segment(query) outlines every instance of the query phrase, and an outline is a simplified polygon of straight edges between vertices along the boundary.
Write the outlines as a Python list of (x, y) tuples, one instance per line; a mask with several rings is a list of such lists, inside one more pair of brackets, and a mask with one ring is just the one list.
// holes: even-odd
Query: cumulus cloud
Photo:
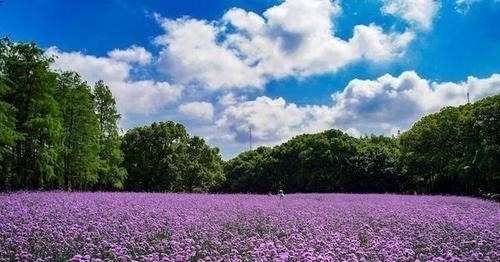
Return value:
[(248, 139), (248, 128), (251, 127), (256, 145), (274, 145), (287, 140), (298, 134), (317, 132), (332, 128), (338, 128), (352, 135), (358, 136), (365, 134), (396, 134), (398, 130), (405, 131), (413, 123), (423, 116), (436, 111), (445, 106), (456, 106), (467, 102), (467, 91), (473, 102), (486, 96), (500, 93), (500, 75), (496, 74), (484, 79), (470, 77), (464, 82), (459, 83), (447, 82), (432, 82), (422, 78), (412, 71), (407, 71), (398, 76), (386, 74), (374, 80), (364, 80), (354, 79), (340, 92), (332, 94), (333, 100), (331, 106), (308, 105), (300, 106), (293, 103), (288, 103), (282, 98), (273, 99), (265, 96), (258, 97), (254, 100), (231, 105), (224, 109), (216, 121), (216, 128), (225, 132), (219, 132), (224, 139), (234, 142), (245, 143)]
[(302, 77), (329, 72), (334, 72), (347, 65), (363, 59), (377, 62), (389, 60), (404, 54), (405, 49), (414, 37), (412, 32), (385, 32), (376, 24), (358, 25), (353, 28), (353, 37), (349, 39), (342, 39), (334, 35), (335, 27), (333, 18), (341, 13), (341, 9), (337, 1), (323, 0), (304, 1), (300, 0), (286, 0), (278, 5), (274, 6), (259, 14), (238, 8), (233, 8), (227, 11), (219, 21), (208, 21), (186, 18), (174, 20), (155, 16), (167, 34), (156, 37), (155, 42), (163, 48), (159, 57), (158, 66), (161, 71), (170, 75), (176, 81), (183, 84), (194, 83), (208, 90), (214, 90), (228, 88), (261, 88), (270, 80), (291, 76)]
[(50, 47), (45, 52), (46, 55), (55, 57), (55, 61), (51, 66), (56, 69), (63, 70), (69, 70), (78, 72), (84, 80), (94, 83), (100, 80), (107, 82), (123, 81), (128, 78), (131, 67), (128, 63), (112, 59), (108, 57), (98, 57), (91, 55), (87, 55), (80, 52), (64, 52), (55, 47)]
[(237, 96), (233, 93), (231, 92), (220, 95), (218, 98), (218, 104), (219, 104), (226, 107), (227, 106), (233, 105), (240, 102), (247, 100), (245, 96)]
[(146, 65), (150, 63), (152, 59), (152, 56), (150, 52), (146, 51), (144, 47), (140, 47), (134, 45), (127, 49), (115, 49), (109, 52), (108, 51), (108, 56), (112, 59), (117, 61), (121, 61), (129, 63), (137, 63), (141, 65)]
[(48, 48), (45, 53), (50, 56), (54, 56), (55, 60), (51, 67), (58, 70), (70, 70), (79, 73), (83, 79), (92, 85), (99, 80), (103, 80), (110, 88), (117, 101), (117, 106), (123, 117), (126, 118), (133, 116), (144, 116), (159, 112), (163, 108), (168, 104), (179, 99), (182, 92), (182, 86), (178, 85), (172, 85), (166, 82), (151, 80), (134, 80), (130, 79), (130, 72), (133, 68), (133, 63), (145, 64), (150, 58), (150, 54), (141, 47), (134, 46), (125, 50), (114, 50), (108, 53), (108, 57), (98, 57), (84, 54), (80, 52), (64, 52), (55, 47)]
[(456, 106), (467, 102), (467, 91), (470, 94), (472, 101), (500, 92), (500, 75), (495, 74), (488, 78), (480, 79), (473, 77), (469, 77), (466, 82), (459, 83), (447, 82), (440, 83), (432, 82), (422, 78), (412, 71), (406, 71), (397, 77), (387, 74), (374, 80), (361, 80), (355, 79), (349, 82), (345, 89), (332, 95), (335, 102), (334, 110), (336, 110), (338, 116), (335, 120), (335, 125), (343, 129), (354, 128), (365, 133), (372, 133), (393, 134), (400, 130), (405, 130), (422, 116), (436, 111), (445, 106)]
[[(411, 24), (424, 29), (430, 29), (432, 25), (432, 22), (440, 7), (440, 2), (435, 0), (383, 0), (384, 4), (381, 10), (383, 13), (392, 15), (400, 17)], [(465, 1), (463, 0), (457, 0), (460, 1)], [(469, 1), (471, 0), (464, 0)]]
[(332, 95), (335, 102), (334, 108), (338, 116), (335, 120), (335, 125), (343, 129), (354, 128), (364, 133), (394, 134), (399, 130), (406, 130), (413, 123), (423, 116), (436, 111), (445, 106), (456, 106), (467, 102), (467, 91), (470, 94), (472, 101), (500, 92), (500, 75), (495, 74), (488, 78), (480, 79), (473, 77), (469, 77), (466, 82), (459, 83), (447, 82), (440, 83), (432, 82), (422, 78), (412, 71), (406, 71), (397, 77), (387, 74), (374, 80), (361, 80), (355, 79), (349, 82), (345, 89)]
[(188, 103), (182, 104), (178, 107), (178, 111), (187, 117), (193, 119), (198, 120), (207, 121), (212, 119), (214, 114), (214, 109), (212, 104), (208, 102), (201, 102), (195, 101), (197, 102), (190, 102)]
[(177, 85), (172, 85), (167, 82), (159, 82), (151, 80), (142, 80), (140, 81), (131, 81), (113, 82), (107, 83), (116, 99), (119, 112), (123, 114), (123, 116), (129, 118), (135, 116), (145, 116), (159, 112), (171, 103), (180, 99), (182, 91), (182, 87)]
[(356, 53), (361, 55), (368, 60), (377, 61), (382, 61), (390, 59), (401, 50), (403, 50), (414, 37), (414, 34), (410, 32), (406, 32), (402, 34), (396, 33), (384, 34), (381, 27), (376, 26), (373, 24), (368, 25), (370, 26), (359, 25), (354, 28), (354, 34), (349, 42), (353, 50), (357, 51)]
[(201, 21), (192, 19), (182, 19), (174, 20), (164, 19), (162, 26), (170, 34), (162, 36), (156, 38), (155, 42), (166, 47), (161, 53), (159, 61), (160, 70), (170, 75), (176, 82), (183, 83), (202, 82), (206, 88), (212, 90), (222, 87), (262, 86), (263, 84), (261, 77), (242, 61), (230, 50), (226, 47), (219, 45), (216, 41), (217, 35), (220, 29), (205, 21)]
[(304, 133), (321, 131), (331, 127), (335, 112), (326, 106), (299, 106), (293, 103), (288, 103), (282, 98), (273, 99), (262, 95), (254, 100), (232, 105), (224, 109), (216, 122), (216, 128), (225, 132), (219, 132), (222, 140), (230, 140), (225, 142), (246, 142), (248, 139), (248, 132), (250, 127), (252, 130), (252, 135), (255, 139), (256, 145), (274, 145), (277, 143), (282, 142), (298, 134)]
[[(494, 74), (487, 78), (468, 77), (464, 82), (435, 82), (424, 79), (413, 71), (407, 71), (398, 76), (387, 74), (371, 80), (352, 79), (343, 90), (332, 94), (332, 103), (328, 105), (299, 105), (289, 102), (282, 98), (273, 98), (261, 96), (251, 100), (235, 91), (216, 92), (219, 101), (215, 104), (199, 101), (178, 104), (183, 92), (181, 85), (152, 80), (132, 80), (129, 73), (139, 63), (109, 55), (105, 57), (98, 57), (75, 52), (63, 52), (52, 46), (46, 52), (57, 57), (52, 66), (57, 69), (77, 71), (86, 80), (92, 83), (102, 78), (110, 87), (117, 100), (118, 109), (128, 121), (141, 117), (174, 109), (187, 119), (193, 120), (195, 130), (215, 144), (230, 148), (248, 143), (248, 129), (252, 128), (254, 145), (275, 145), (285, 141), (299, 134), (319, 132), (331, 128), (338, 128), (354, 136), (373, 133), (380, 134), (394, 134), (399, 130), (404, 131), (422, 116), (436, 111), (445, 106), (465, 104), (467, 100), (466, 92), (469, 92), (472, 101), (494, 94), (500, 93), (500, 74)], [(371, 38), (382, 40), (392, 36), (383, 34), (374, 24), (367, 26), (358, 26), (349, 45), (354, 48)], [(388, 54), (376, 48), (362, 54), (369, 59), (380, 59)]]
[(500, 75), (495, 74), (488, 78), (480, 79), (473, 77), (469, 77), (466, 82), (459, 83), (447, 82), (440, 83), (432, 82), (422, 78), (412, 71), (406, 71), (397, 77), (387, 74), (375, 80), (361, 80), (355, 79), (349, 82), (345, 89), (332, 95), (335, 102), (334, 108), (337, 112), (336, 124), (344, 128), (353, 127), (366, 132), (375, 131), (381, 133), (391, 133), (391, 130), (404, 129), (424, 115), (436, 111), (445, 106), (456, 106), (467, 102), (467, 92), (469, 92), (472, 101), (500, 92)]

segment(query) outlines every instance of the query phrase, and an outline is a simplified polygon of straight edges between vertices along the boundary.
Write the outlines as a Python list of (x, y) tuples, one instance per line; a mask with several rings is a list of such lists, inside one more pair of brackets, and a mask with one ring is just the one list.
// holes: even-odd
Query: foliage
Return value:
[[(0, 75), (0, 191), (8, 186), (9, 177), (13, 154), (16, 141), (19, 137), (19, 133), (15, 129), (15, 108), (10, 103), (6, 102), (6, 98), (13, 90), (8, 86), (9, 82), (4, 75)], [(0, 50), (0, 54), (4, 54), (4, 52)], [(1, 68), (0, 72), (4, 72)]]
[(271, 173), (273, 170), (274, 159), (272, 155), (272, 149), (267, 147), (260, 147), (255, 150), (245, 152), (225, 163), (224, 167), (224, 171), (226, 175), (226, 180), (220, 189), (227, 192), (249, 192), (260, 193), (277, 192), (282, 185), (280, 183), (280, 178)]
[(402, 135), (400, 140), (401, 152), (400, 163), (405, 168), (405, 173), (411, 181), (415, 190), (420, 192), (481, 195), (485, 193), (500, 193), (500, 120), (500, 94), (479, 101), (475, 103), (462, 106), (445, 108), (438, 113), (429, 115), (421, 119), (407, 132)]
[(98, 183), (99, 189), (110, 189), (114, 188), (118, 189), (122, 189), (127, 172), (121, 165), (124, 157), (120, 148), (121, 144), (121, 139), (118, 132), (118, 121), (120, 117), (117, 111), (115, 100), (108, 86), (104, 85), (103, 81), (99, 81), (95, 84), (94, 91), (94, 105), (97, 116), (100, 134), (99, 139), (99, 152), (100, 162), (98, 172)]
[(126, 183), (126, 190), (153, 191), (206, 191), (223, 181), (222, 165), (218, 150), (211, 148), (205, 144), (204, 140), (195, 136), (190, 138), (183, 125), (170, 122), (154, 123), (150, 126), (139, 127), (128, 131), (123, 138), (122, 149), (125, 155), (125, 166), (128, 171), (128, 176)]
[(291, 192), (397, 192), (401, 178), (397, 168), (397, 143), (395, 139), (375, 136), (358, 139), (350, 136), (338, 130), (329, 130), (318, 134), (300, 135), (279, 146), (268, 148), (263, 147), (253, 151), (247, 151), (226, 163), (225, 168), (227, 179), (226, 183), (222, 189), (227, 192), (252, 192), (259, 193), (276, 192), (280, 189)]
[(500, 94), (464, 106), (443, 108), (440, 112), (424, 117), (399, 138), (376, 136), (354, 138), (335, 129), (316, 134), (300, 135), (281, 145), (271, 148), (261, 148), (243, 153), (225, 163), (226, 183), (219, 189), (226, 192), (252, 192), (257, 193), (276, 192), (280, 189), (290, 192), (363, 192), (436, 193), (498, 196), (500, 191), (500, 109)]
[[(15, 43), (3, 38), (0, 42), (0, 190), (25, 189), (73, 189), (86, 190), (94, 188), (99, 183), (101, 189), (122, 188), (126, 170), (120, 166), (123, 158), (120, 148), (120, 138), (118, 134), (117, 120), (119, 116), (116, 111), (114, 99), (109, 89), (99, 82), (94, 95), (90, 87), (74, 72), (57, 72), (50, 69), (51, 58), (45, 56), (44, 51), (33, 44)], [(99, 105), (98, 110), (93, 105)]]
[(15, 111), (15, 129), (19, 136), (13, 149), (13, 156), (9, 165), (11, 168), (7, 183), (13, 188), (26, 188), (31, 189), (44, 187), (54, 180), (56, 176), (55, 171), (58, 161), (57, 149), (61, 144), (62, 121), (60, 117), (58, 104), (54, 97), (56, 89), (56, 81), (57, 75), (48, 69), (51, 59), (45, 57), (42, 50), (38, 48), (33, 44), (17, 44), (5, 39), (0, 42), (2, 78), (7, 79), (10, 86), (11, 91), (4, 97), (3, 103), (13, 107)]
[(97, 175), (99, 160), (99, 138), (100, 132), (96, 114), (94, 111), (94, 100), (89, 86), (84, 82), (80, 78), (76, 73), (69, 72), (65, 72), (59, 75), (57, 95), (61, 110), (62, 117), (64, 122), (64, 143), (61, 154), (62, 160), (58, 186), (62, 188), (70, 189), (74, 188), (81, 189), (88, 189), (97, 182)]
[(224, 179), (222, 161), (220, 157), (218, 148), (212, 148), (208, 146), (202, 138), (196, 136), (189, 138), (186, 150), (184, 153), (184, 158), (183, 171), (180, 177), (180, 183), (183, 190), (189, 192), (198, 191), (205, 192), (218, 186)]

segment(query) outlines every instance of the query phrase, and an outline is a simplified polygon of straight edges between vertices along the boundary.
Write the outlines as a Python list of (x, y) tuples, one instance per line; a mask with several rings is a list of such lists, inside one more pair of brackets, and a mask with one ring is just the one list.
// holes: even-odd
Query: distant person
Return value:
[(278, 195), (279, 199), (283, 199), (284, 198), (284, 194), (283, 190), (279, 190)]

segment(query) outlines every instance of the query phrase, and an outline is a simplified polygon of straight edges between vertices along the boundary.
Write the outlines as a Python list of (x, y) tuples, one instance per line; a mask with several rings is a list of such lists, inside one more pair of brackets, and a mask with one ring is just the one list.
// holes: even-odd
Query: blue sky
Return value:
[(184, 124), (190, 133), (204, 137), (210, 144), (219, 147), (223, 156), (229, 158), (248, 148), (248, 127), (252, 128), (254, 145), (275, 145), (298, 134), (317, 132), (331, 128), (339, 128), (353, 135), (360, 135), (373, 133), (389, 135), (408, 128), (423, 115), (439, 110), (443, 106), (464, 104), (467, 91), (474, 100), (500, 92), (500, 0), (415, 1), (405, 0), (375, 0), (331, 1), (327, 0), (241, 1), (218, 0), (162, 1), (128, 1), (124, 0), (102, 1), (35, 1), (5, 0), (0, 6), (0, 34), (16, 41), (35, 42), (56, 58), (53, 69), (78, 71), (90, 84), (102, 78), (113, 91), (122, 115), (121, 125), (124, 130), (156, 121), (172, 120)]

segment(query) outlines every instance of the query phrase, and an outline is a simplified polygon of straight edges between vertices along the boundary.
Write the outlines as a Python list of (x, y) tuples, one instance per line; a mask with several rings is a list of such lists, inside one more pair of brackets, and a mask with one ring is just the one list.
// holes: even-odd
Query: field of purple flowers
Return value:
[(287, 195), (282, 201), (274, 196), (238, 195), (213, 195), (118, 193), (80, 193), (46, 192), (42, 193), (28, 193), (0, 194), (0, 261), (227, 261), (452, 261), (500, 261), (500, 203), (463, 197), (378, 195), (308, 194)]

